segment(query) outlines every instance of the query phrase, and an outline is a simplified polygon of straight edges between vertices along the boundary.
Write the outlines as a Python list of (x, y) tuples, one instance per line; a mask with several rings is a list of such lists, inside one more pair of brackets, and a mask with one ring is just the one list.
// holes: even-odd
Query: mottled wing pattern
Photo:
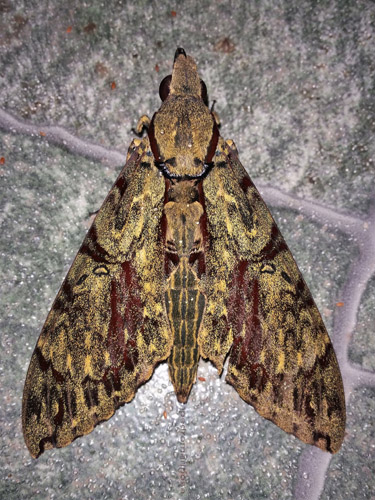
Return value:
[(127, 163), (107, 197), (84, 241), (58, 294), (44, 326), (32, 357), (25, 384), (23, 402), (23, 429), (26, 442), (32, 456), (37, 457), (47, 448), (67, 446), (76, 437), (91, 432), (96, 424), (111, 417), (118, 406), (132, 399), (137, 387), (151, 376), (156, 363), (168, 357), (172, 341), (164, 306), (164, 292), (163, 245), (160, 231), (165, 185), (164, 180), (153, 166), (153, 159), (148, 140), (133, 142), (129, 150)]
[(206, 251), (206, 280), (204, 284), (206, 297), (206, 313), (199, 338), (202, 356), (211, 359), (221, 371), (225, 357), (230, 349), (229, 367), (226, 380), (233, 385), (243, 399), (254, 407), (260, 415), (272, 421), (285, 431), (293, 434), (303, 441), (334, 453), (340, 448), (345, 432), (345, 403), (342, 379), (333, 348), (319, 312), (296, 264), (269, 211), (238, 159), (234, 144), (220, 140), (213, 170), (204, 182), (206, 225), (210, 243)]

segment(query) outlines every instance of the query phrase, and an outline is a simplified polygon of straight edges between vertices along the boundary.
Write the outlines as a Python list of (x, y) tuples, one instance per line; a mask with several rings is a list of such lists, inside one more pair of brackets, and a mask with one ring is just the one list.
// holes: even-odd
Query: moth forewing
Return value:
[(206, 87), (198, 75), (195, 63), (182, 49), (177, 49), (172, 75), (162, 81), (159, 92), (164, 104), (151, 120), (143, 116), (136, 129), (148, 128), (148, 137), (132, 142), (126, 164), (104, 202), (76, 257), (47, 318), (31, 360), (25, 384), (23, 402), (23, 430), (26, 443), (32, 456), (37, 457), (47, 448), (66, 446), (77, 437), (92, 431), (96, 424), (111, 417), (116, 409), (133, 398), (137, 388), (151, 376), (158, 361), (168, 360), (170, 376), (179, 402), (186, 402), (196, 378), (199, 357), (209, 358), (221, 372), (225, 359), (229, 355), (228, 381), (260, 414), (305, 442), (335, 453), (343, 440), (345, 425), (345, 403), (341, 375), (329, 337), (309, 291), (270, 213), (240, 162), (232, 140), (225, 142), (219, 135), (216, 116), (209, 110)]
[(236, 316), (236, 334), (230, 355), (228, 372), (226, 380), (236, 388), (243, 399), (254, 406), (259, 413), (275, 423), (284, 430), (295, 435), (303, 441), (334, 453), (338, 451), (343, 441), (345, 430), (345, 400), (341, 374), (333, 348), (320, 314), (296, 263), (265, 204), (239, 161), (237, 151), (232, 143), (226, 149), (228, 161), (241, 189), (245, 194), (253, 221), (251, 225), (256, 239), (267, 237), (268, 241), (263, 243), (260, 251), (251, 246), (253, 253), (246, 266), (242, 265), (241, 274), (234, 271), (233, 292), (243, 288), (242, 300), (245, 305), (245, 320), (241, 322)]
[(163, 212), (164, 181), (156, 168), (151, 168), (150, 142), (146, 139), (130, 148), (127, 162), (97, 215), (52, 306), (32, 357), (25, 384), (23, 400), (23, 430), (26, 443), (33, 457), (38, 457), (46, 448), (66, 446), (77, 437), (91, 432), (96, 424), (111, 417), (118, 406), (132, 399), (138, 386), (150, 377), (156, 364), (169, 356), (172, 344), (169, 324), (162, 306), (164, 299), (163, 245), (160, 236), (160, 225)]

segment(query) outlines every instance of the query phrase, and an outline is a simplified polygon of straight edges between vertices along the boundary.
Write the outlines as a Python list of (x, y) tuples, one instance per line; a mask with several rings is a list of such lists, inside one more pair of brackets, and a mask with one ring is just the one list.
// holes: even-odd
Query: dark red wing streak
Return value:
[(136, 271), (129, 260), (122, 265), (125, 277), (126, 292), (127, 294), (125, 302), (125, 314), (124, 318), (126, 328), (128, 332), (128, 339), (125, 346), (124, 357), (124, 364), (127, 371), (133, 371), (138, 362), (139, 355), (136, 340), (137, 334), (144, 336), (144, 327), (143, 304), (140, 297), (140, 287), (138, 283)]
[(89, 231), (85, 240), (88, 243), (84, 243), (81, 247), (79, 253), (88, 255), (90, 258), (96, 262), (104, 263), (108, 263), (111, 261), (107, 259), (108, 253), (97, 241), (97, 233), (95, 225), (92, 225)]
[(59, 398), (58, 403), (58, 411), (56, 415), (55, 415), (53, 419), (55, 426), (60, 425), (62, 424), (64, 413), (64, 404), (62, 398)]
[(120, 175), (116, 182), (115, 181), (115, 186), (116, 186), (120, 194), (121, 199), (127, 188), (127, 184), (126, 179), (124, 175), (120, 174)]
[(165, 249), (164, 258), (164, 272), (167, 279), (170, 275), (172, 271), (171, 260), (173, 263), (173, 255), (172, 253), (167, 251), (166, 246), (167, 240), (166, 242), (167, 226), (167, 220), (166, 216), (163, 211), (160, 223), (161, 233), (160, 237), (161, 237), (163, 248)]
[[(204, 196), (202, 186), (202, 181), (200, 181), (198, 185), (198, 199), (202, 206), (204, 211), (200, 218), (199, 223), (202, 236), (201, 246), (203, 246), (204, 251), (207, 247), (208, 240), (207, 219), (207, 215), (205, 211), (205, 207)], [(192, 268), (197, 261), (196, 273), (197, 271), (197, 276), (200, 280), (202, 276), (206, 272), (205, 255), (203, 250), (191, 252), (189, 256), (189, 263)]]
[(240, 181), (240, 186), (245, 194), (247, 193), (249, 187), (254, 187), (254, 186), (249, 176), (247, 175), (245, 175), (242, 179), (241, 183)]
[(119, 306), (124, 303), (123, 291), (124, 287), (121, 281), (124, 281), (124, 276), (121, 272), (119, 283), (116, 279), (112, 279), (110, 297), (111, 305), (111, 317), (108, 330), (107, 346), (110, 357), (112, 368), (118, 368), (122, 361), (124, 354), (125, 347), (124, 330), (125, 324), (123, 316), (119, 310)]
[(213, 115), (212, 116), (213, 120), (213, 124), (212, 135), (207, 151), (205, 162), (207, 164), (211, 163), (217, 147), (219, 136), (220, 136), (217, 124), (215, 119)]
[[(245, 173), (242, 179), (239, 184), (245, 194), (246, 194), (250, 186), (251, 187), (255, 188), (255, 187), (249, 176), (245, 170)], [(228, 155), (226, 157), (226, 164), (230, 165), (233, 170), (232, 164), (236, 162), (239, 162), (237, 153), (233, 152), (235, 151), (230, 151)], [(256, 189), (255, 193), (253, 194), (257, 195), (258, 199), (262, 199)]]
[[(112, 371), (112, 367), (108, 367), (103, 375), (103, 379), (104, 387), (106, 391), (108, 397), (111, 397), (114, 391), (119, 390), (121, 389), (121, 385), (118, 370), (115, 372)], [(119, 403), (119, 398), (116, 396), (114, 399), (115, 406), (118, 407)]]
[(48, 442), (52, 447), (56, 447), (56, 431), (55, 431), (52, 436), (49, 436), (41, 439), (39, 443), (39, 453), (37, 457), (35, 458), (38, 458), (45, 450), (45, 448)]
[[(67, 407), (71, 419), (73, 419), (73, 415), (77, 415), (77, 403), (75, 393), (74, 391), (65, 391), (66, 409)], [(74, 430), (76, 429), (74, 426)]]
[[(125, 261), (122, 265), (122, 270), (119, 279), (113, 279), (111, 286), (111, 317), (109, 325), (108, 334), (107, 345), (111, 361), (111, 371), (116, 378), (121, 367), (125, 365), (126, 370), (133, 371), (138, 359), (138, 353), (136, 343), (136, 332), (143, 328), (142, 304), (139, 294), (139, 287), (135, 278), (135, 271), (129, 261)], [(125, 345), (125, 327), (128, 333), (128, 338)]]
[[(232, 283), (230, 295), (230, 299), (228, 303), (228, 319), (234, 334), (234, 339), (230, 355), (230, 364), (234, 366), (239, 370), (246, 369), (249, 373), (249, 383), (250, 387), (256, 387), (259, 391), (263, 390), (268, 379), (268, 375), (266, 369), (258, 361), (263, 346), (262, 341), (263, 338), (260, 321), (260, 312), (259, 283), (256, 278), (250, 284), (248, 279), (246, 279), (246, 273), (248, 266), (248, 262), (240, 261), (232, 276)], [(251, 304), (251, 310), (250, 314), (246, 316), (245, 304)], [(246, 317), (245, 331), (245, 335), (242, 337), (243, 323)]]
[(160, 153), (155, 136), (154, 123), (154, 121), (156, 114), (155, 112), (152, 118), (147, 133), (148, 131), (148, 136), (150, 143), (151, 150), (153, 154), (154, 158), (157, 163), (160, 163)]
[[(160, 228), (160, 235), (162, 243), (162, 248), (166, 249), (165, 250), (164, 255), (164, 269), (165, 277), (168, 278), (172, 272), (175, 267), (179, 264), (179, 255), (175, 252), (168, 251), (167, 232), (168, 226), (166, 214), (163, 212), (161, 219)], [(164, 204), (165, 205), (170, 201), (168, 193), (171, 186), (171, 181), (164, 176), (165, 185)]]
[[(236, 358), (236, 368), (241, 369), (247, 365), (249, 359), (254, 361), (258, 360), (262, 349), (262, 333), (260, 321), (259, 302), (259, 284), (257, 279), (254, 279), (251, 284), (245, 278), (248, 265), (247, 261), (240, 261), (232, 276), (232, 283), (230, 297), (228, 305), (228, 319), (232, 327), (234, 334), (233, 350), (231, 356)], [(251, 304), (251, 313), (246, 317), (245, 311), (246, 303)], [(246, 318), (245, 331), (245, 335), (241, 336), (245, 316)]]
[(73, 291), (71, 286), (67, 280), (65, 280), (62, 285), (61, 289), (61, 293), (57, 296), (53, 305), (54, 310), (64, 312), (62, 311), (67, 311), (73, 302), (74, 298)]
[(42, 372), (47, 372), (50, 367), (51, 369), (52, 375), (59, 384), (63, 384), (65, 380), (65, 377), (53, 367), (51, 360), (47, 361), (43, 355), (39, 347), (35, 347), (35, 354), (38, 360), (39, 366)]
[[(47, 372), (51, 365), (51, 361), (47, 361), (43, 355), (40, 348), (37, 346), (35, 349), (35, 354), (37, 358), (39, 366), (42, 372)], [(42, 401), (34, 399), (28, 401), (27, 410), (32, 414), (37, 415), (40, 419)], [(43, 390), (42, 393), (46, 402), (46, 406), (49, 420), (50, 418), (50, 389), (49, 385), (45, 382), (43, 386)], [(44, 449), (40, 448), (42, 453)]]
[[(198, 259), (197, 273), (199, 279), (202, 275), (206, 273), (206, 267), (205, 256), (204, 252), (209, 248), (210, 237), (208, 231), (208, 220), (206, 210), (205, 198), (203, 188), (203, 182), (205, 181), (200, 181), (197, 187), (198, 187), (199, 202), (203, 208), (203, 213), (200, 218), (199, 225), (202, 237), (202, 244), (204, 251), (202, 252), (198, 252), (192, 256), (194, 262)], [(189, 260), (190, 265), (194, 263)]]
[(334, 453), (333, 452), (331, 445), (331, 437), (327, 434), (321, 433), (323, 432), (313, 431), (313, 440), (316, 442), (320, 441), (322, 439), (326, 441), (326, 448), (330, 453)]
[(273, 223), (271, 231), (271, 238), (269, 242), (261, 251), (258, 255), (254, 255), (254, 260), (262, 261), (265, 260), (273, 260), (281, 251), (288, 250), (288, 248), (285, 242), (281, 236), (279, 231), (275, 223)]
[(43, 355), (39, 347), (37, 346), (35, 349), (35, 354), (38, 360), (39, 366), (42, 372), (46, 372), (49, 368), (51, 364), (51, 361), (47, 361)]

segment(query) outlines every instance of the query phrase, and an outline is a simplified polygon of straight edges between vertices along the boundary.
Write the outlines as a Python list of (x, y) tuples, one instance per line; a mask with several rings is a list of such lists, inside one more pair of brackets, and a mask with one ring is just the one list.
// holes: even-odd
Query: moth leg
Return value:
[(212, 105), (211, 112), (218, 127), (220, 127), (221, 123), (220, 118), (217, 112), (213, 110), (213, 106)]
[(230, 149), (231, 150), (237, 153), (237, 149), (235, 144), (233, 140), (231, 139), (229, 139), (225, 141), (226, 144)]
[[(137, 138), (134, 138), (131, 143), (128, 149), (127, 154), (126, 161), (130, 161), (129, 160), (131, 156), (134, 152), (137, 149), (141, 146), (142, 140)], [(133, 130), (134, 133), (137, 133), (135, 132), (137, 131)]]
[(150, 125), (151, 121), (149, 117), (146, 115), (142, 115), (139, 120), (135, 129), (135, 131), (140, 137), (142, 134), (144, 129), (148, 129)]

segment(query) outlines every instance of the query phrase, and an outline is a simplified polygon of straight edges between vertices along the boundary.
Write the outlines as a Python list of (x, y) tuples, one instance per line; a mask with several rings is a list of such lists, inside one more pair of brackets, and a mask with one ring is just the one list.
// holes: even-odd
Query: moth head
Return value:
[(208, 107), (208, 98), (206, 84), (200, 79), (197, 71), (197, 67), (193, 59), (185, 53), (184, 49), (178, 48), (175, 54), (174, 64), (172, 74), (165, 77), (162, 81), (159, 88), (159, 94), (162, 101), (164, 101), (171, 95), (201, 98)]

